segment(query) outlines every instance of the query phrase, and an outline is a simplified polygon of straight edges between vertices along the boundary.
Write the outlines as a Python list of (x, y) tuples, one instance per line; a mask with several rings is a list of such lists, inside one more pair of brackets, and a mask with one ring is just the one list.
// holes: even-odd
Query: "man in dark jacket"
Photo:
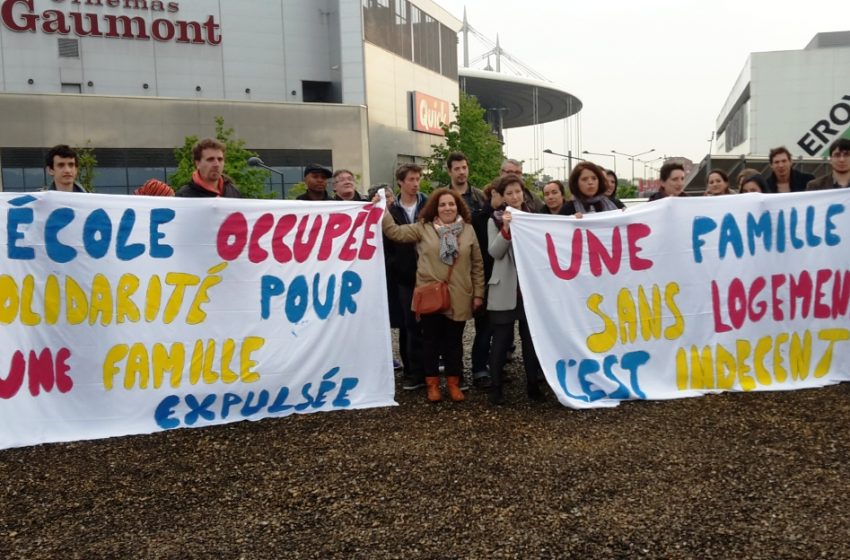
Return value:
[(195, 170), (190, 181), (176, 192), (174, 196), (183, 197), (212, 197), (241, 198), (240, 192), (223, 173), (225, 162), (225, 145), (215, 139), (207, 138), (199, 141), (194, 145), (192, 150)]
[(327, 191), (327, 181), (331, 178), (332, 174), (331, 170), (319, 164), (312, 163), (307, 165), (304, 170), (304, 180), (306, 187), (306, 191), (301, 195), (296, 198), (296, 200), (305, 201), (328, 201), (333, 200)]
[(46, 162), (47, 171), (52, 180), (43, 190), (52, 190), (68, 192), (78, 192), (83, 193), (88, 192), (76, 181), (79, 169), (79, 157), (76, 151), (71, 148), (67, 145), (58, 145), (51, 148), (47, 153)]
[(341, 201), (363, 201), (367, 200), (357, 191), (354, 174), (349, 169), (336, 169), (332, 175), (334, 196), (332, 200)]
[(814, 179), (813, 175), (801, 172), (793, 168), (792, 157), (790, 152), (783, 146), (769, 150), (769, 160), (772, 171), (771, 175), (767, 179), (769, 189), (774, 193), (800, 192), (806, 190), (807, 184)]
[[(492, 264), (488, 264), (488, 260), (493, 261), (488, 251), (488, 241), (487, 224), (492, 212), (489, 201), (481, 190), (469, 184), (469, 162), (467, 156), (461, 152), (451, 152), (447, 158), (447, 170), (451, 181), (450, 188), (459, 194), (470, 210), (473, 226), (485, 264), (485, 268), (492, 268)], [(486, 309), (486, 305), (482, 305), (474, 315), (475, 335), (471, 351), (471, 361), (473, 376), (473, 382), (482, 387), (489, 386), (489, 371), (487, 365), (489, 360), (492, 332)]]
[[(411, 308), (413, 293), (415, 287), (418, 255), (414, 244), (395, 243), (387, 240), (390, 245), (392, 253), (391, 273), (388, 277), (388, 281), (395, 281), (404, 324), (400, 330), (399, 344), (404, 373), (401, 386), (405, 390), (413, 390), (423, 387), (425, 374), (422, 353), (423, 342), (421, 328)], [(395, 175), (399, 190), (399, 196), (389, 210), (395, 222), (400, 225), (415, 223), (427, 199), (425, 195), (419, 192), (422, 168), (415, 164), (404, 164), (398, 168)]]
[(819, 190), (835, 188), (846, 188), (850, 187), (850, 139), (844, 138), (839, 138), (832, 143), (829, 148), (830, 158), (831, 172), (808, 183), (807, 190)]

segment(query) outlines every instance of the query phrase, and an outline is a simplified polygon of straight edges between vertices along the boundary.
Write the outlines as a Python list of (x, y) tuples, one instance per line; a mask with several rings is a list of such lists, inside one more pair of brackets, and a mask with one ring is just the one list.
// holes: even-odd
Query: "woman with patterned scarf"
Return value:
[(416, 243), (417, 255), (416, 287), (447, 281), (451, 304), (446, 311), (420, 316), (423, 335), (423, 359), (426, 376), (427, 399), (432, 402), (442, 401), (439, 372), (439, 357), (443, 358), (444, 370), (449, 397), (454, 401), (464, 401), (464, 396), (460, 388), (460, 379), (463, 372), (463, 332), (466, 321), (472, 318), (472, 313), (484, 303), (484, 268), (480, 249), (471, 222), (471, 214), (466, 205), (454, 191), (444, 188), (434, 191), (427, 200), (415, 224), (397, 225), (388, 212), (383, 216), (383, 231), (387, 238), (400, 243)]
[(503, 383), (503, 373), (507, 352), (514, 340), (514, 324), (518, 321), (528, 398), (539, 402), (544, 399), (538, 380), (541, 370), (532, 341), (524, 308), (523, 297), (519, 287), (510, 228), (511, 210), (532, 211), (524, 202), (524, 186), (519, 176), (507, 175), (496, 183), (494, 190), (504, 201), (504, 205), (493, 213), (492, 219), (488, 224), (488, 250), (494, 261), (493, 270), (488, 283), (489, 289), (487, 307), (493, 331), (493, 339), (490, 356), (491, 393), (490, 400), (493, 405), (504, 404)]
[(599, 212), (617, 210), (615, 203), (605, 194), (607, 183), (604, 171), (596, 165), (590, 162), (581, 162), (575, 166), (569, 177), (569, 188), (573, 196), (572, 200), (566, 203), (562, 214), (580, 217), (584, 214), (592, 212)]

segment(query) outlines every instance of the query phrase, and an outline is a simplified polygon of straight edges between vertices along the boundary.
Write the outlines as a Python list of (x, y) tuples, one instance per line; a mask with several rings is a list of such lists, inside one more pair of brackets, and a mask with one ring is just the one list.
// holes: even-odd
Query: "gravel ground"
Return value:
[[(398, 407), (360, 411), (325, 413), (113, 439), (0, 451), (0, 558), (765, 558), (847, 558), (850, 554), (850, 405), (850, 384), (785, 393), (727, 394), (665, 402), (631, 402), (610, 410), (574, 411), (561, 407), (549, 393), (547, 403), (529, 404), (524, 396), (524, 383), (508, 384), (508, 406), (492, 409), (483, 391), (470, 389), (466, 403), (426, 404), (423, 392), (397, 392)], [(520, 379), (518, 360), (508, 371)]]

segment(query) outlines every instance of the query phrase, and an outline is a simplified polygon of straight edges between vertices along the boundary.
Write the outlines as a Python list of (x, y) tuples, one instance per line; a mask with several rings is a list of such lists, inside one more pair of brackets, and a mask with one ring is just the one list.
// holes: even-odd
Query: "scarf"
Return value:
[(449, 266), (453, 265), (459, 253), (458, 237), (462, 232), (464, 224), (462, 218), (458, 217), (457, 221), (448, 225), (444, 225), (436, 219), (433, 223), (434, 227), (440, 239), (440, 245), (439, 252), (440, 260)]
[(600, 212), (613, 210), (617, 209), (616, 205), (608, 197), (602, 194), (582, 200), (578, 197), (574, 197), (573, 201), (576, 213)]
[(203, 180), (197, 170), (193, 172), (192, 179), (194, 183), (206, 190), (215, 194), (220, 197), (224, 191), (224, 180), (221, 176), (216, 184), (211, 184)]

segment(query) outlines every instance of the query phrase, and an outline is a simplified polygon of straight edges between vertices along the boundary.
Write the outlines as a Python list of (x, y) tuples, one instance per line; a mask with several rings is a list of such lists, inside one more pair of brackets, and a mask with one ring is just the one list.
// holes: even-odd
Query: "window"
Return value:
[(53, 179), (46, 174), (45, 168), (41, 167), (36, 168), (23, 168), (24, 184), (25, 190), (38, 190), (44, 187), (49, 182)]
[(458, 59), (457, 48), (458, 40), (457, 35), (452, 29), (440, 24), (441, 74), (453, 80), (458, 80)]
[(728, 122), (725, 131), (725, 149), (727, 153), (747, 140), (748, 128), (748, 117), (749, 101), (740, 107)]
[(456, 33), (407, 0), (362, 0), (364, 27), (366, 40), (405, 59), (432, 70), (457, 81), (458, 68), (457, 57), (457, 38)]
[[(95, 170), (94, 185), (96, 191), (103, 192), (122, 192), (127, 193), (126, 189), (128, 185), (127, 178), (127, 168), (115, 168), (97, 167)], [(121, 191), (115, 190), (120, 187)], [(134, 187), (141, 185), (134, 185)]]
[(9, 191), (24, 190), (24, 178), (23, 169), (11, 168), (11, 169), (2, 169), (2, 185), (4, 190)]
[(329, 103), (334, 102), (333, 90), (331, 82), (319, 81), (302, 81), (302, 98), (304, 102), (310, 102)]
[(78, 94), (81, 93), (81, 84), (77, 83), (61, 83), (61, 93), (74, 93)]
[(436, 72), (440, 72), (440, 42), (439, 23), (426, 13), (412, 6), (412, 19), (414, 54), (414, 62)]
[(381, 47), (391, 50), (389, 36), (389, 31), (391, 18), (390, 5), (390, 0), (363, 0), (363, 12), (364, 26), (367, 39), (371, 42)]
[(151, 179), (155, 179), (166, 182), (165, 168), (161, 167), (127, 167), (127, 179), (130, 189), (133, 190)]

